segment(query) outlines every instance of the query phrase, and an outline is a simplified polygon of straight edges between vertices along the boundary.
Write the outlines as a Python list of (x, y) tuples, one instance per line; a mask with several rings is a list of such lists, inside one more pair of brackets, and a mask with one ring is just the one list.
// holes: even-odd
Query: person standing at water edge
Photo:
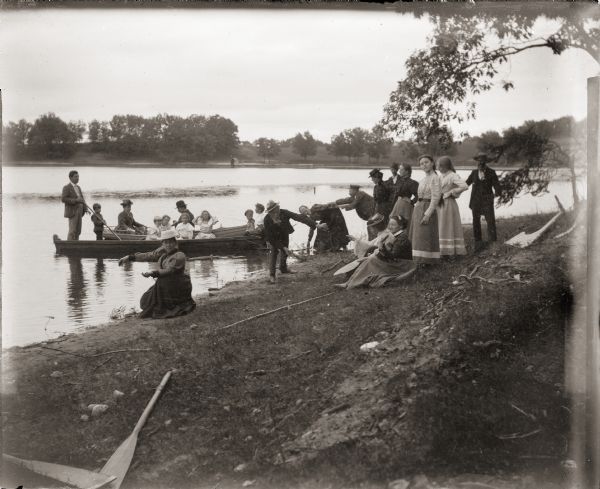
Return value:
[(435, 263), (439, 262), (440, 256), (440, 251), (438, 221), (436, 210), (441, 194), (441, 186), (440, 179), (435, 170), (435, 164), (432, 156), (428, 155), (424, 155), (419, 158), (419, 163), (422, 169), (425, 173), (425, 177), (419, 182), (418, 191), (418, 201), (414, 209), (412, 216), (412, 221), (410, 229), (410, 239), (413, 249), (412, 254), (415, 261), (422, 263)]
[(78, 240), (81, 233), (82, 225), (82, 215), (89, 212), (86, 208), (86, 204), (81, 189), (78, 184), (79, 180), (79, 175), (77, 171), (73, 170), (69, 172), (69, 183), (63, 187), (62, 192), (61, 201), (65, 204), (64, 211), (64, 217), (69, 220), (69, 228), (67, 238), (69, 240)]
[(168, 230), (161, 234), (162, 245), (154, 251), (145, 253), (138, 253), (120, 258), (118, 265), (135, 261), (144, 262), (158, 262), (159, 269), (141, 273), (145, 277), (152, 277), (157, 279), (154, 285), (143, 294), (140, 300), (140, 306), (142, 310), (140, 317), (144, 318), (151, 317), (155, 319), (172, 317), (184, 315), (193, 311), (196, 305), (191, 295), (192, 291), (192, 285), (189, 275), (185, 273), (186, 255), (178, 249), (175, 230)]
[(501, 189), (499, 180), (495, 171), (487, 166), (489, 159), (486, 153), (480, 152), (474, 158), (478, 164), (478, 168), (472, 171), (466, 181), (467, 185), (473, 185), (469, 205), (472, 211), (473, 221), (473, 231), (476, 250), (481, 248), (482, 241), (481, 224), (480, 220), (482, 215), (484, 216), (487, 224), (488, 234), (489, 241), (493, 242), (497, 240), (494, 205), (494, 196), (500, 195)]
[[(390, 213), (390, 217), (395, 216), (403, 217), (409, 224), (407, 233), (410, 233), (410, 225), (412, 218), (413, 207), (418, 199), (418, 184), (415, 180), (411, 179), (412, 171), (411, 165), (407, 163), (403, 163), (398, 170), (398, 178), (394, 187), (395, 188), (394, 205)], [(390, 180), (387, 181), (389, 186)]]
[[(355, 210), (357, 214), (362, 220), (367, 221), (375, 214), (375, 202), (372, 196), (361, 190), (359, 185), (350, 185), (348, 193), (349, 197), (336, 200), (335, 203), (340, 209), (345, 209), (346, 211)], [(369, 240), (374, 239), (376, 235), (375, 231), (369, 227), (367, 228)]]
[(295, 273), (287, 269), (287, 257), (289, 254), (289, 235), (295, 231), (290, 223), (290, 219), (304, 223), (312, 229), (316, 226), (314, 222), (306, 216), (294, 213), (285, 209), (280, 209), (279, 203), (272, 201), (267, 202), (264, 224), (265, 239), (270, 250), (269, 263), (270, 283), (276, 283), (276, 273), (277, 257), (280, 256), (279, 263), (281, 274)]
[(460, 194), (468, 189), (468, 187), (464, 180), (457, 175), (449, 157), (444, 156), (438, 159), (437, 164), (441, 174), (440, 178), (441, 186), (441, 196), (437, 210), (439, 231), (440, 253), (443, 256), (466, 255), (463, 230), (458, 206), (456, 200)]

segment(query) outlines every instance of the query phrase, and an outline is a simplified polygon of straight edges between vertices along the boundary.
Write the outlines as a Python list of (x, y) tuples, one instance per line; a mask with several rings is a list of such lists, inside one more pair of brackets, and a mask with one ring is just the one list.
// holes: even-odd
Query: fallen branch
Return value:
[(535, 430), (528, 433), (522, 434), (517, 433), (506, 435), (497, 435), (497, 438), (501, 439), (501, 440), (520, 439), (526, 438), (534, 435), (542, 431), (542, 430), (543, 429), (539, 428)]
[(335, 268), (340, 264), (343, 263), (345, 264), (345, 261), (342, 259), (340, 259), (332, 265), (328, 267), (320, 272), (322, 274), (326, 273), (331, 270)]
[(259, 318), (275, 313), (282, 310), (289, 309), (292, 307), (307, 303), (308, 302), (323, 298), (331, 295), (336, 292), (331, 292), (326, 294), (308, 299), (295, 303), (289, 304), (266, 312), (246, 318), (224, 326), (218, 327), (217, 330), (221, 330), (228, 329), (234, 326)]
[(511, 407), (512, 407), (517, 411), (530, 419), (534, 421), (537, 421), (537, 418), (533, 415), (524, 411), (512, 403), (509, 403)]
[(313, 352), (312, 348), (311, 350), (308, 350), (295, 355), (284, 358), (282, 361), (290, 361), (301, 357), (305, 355), (309, 354)]
[(111, 351), (90, 355), (83, 355), (68, 351), (55, 348), (48, 347), (43, 345), (39, 345), (40, 348), (46, 349), (69, 355), (75, 356), (81, 358), (92, 358), (111, 354), (125, 352), (148, 351), (152, 351), (149, 349), (128, 349)]
[(55, 348), (47, 347), (48, 346), (39, 345), (39, 347), (45, 349), (55, 351), (60, 353), (67, 354), (81, 358), (87, 358), (87, 356), (59, 349)]
[(544, 226), (537, 231), (533, 233), (527, 234), (524, 232), (522, 232), (505, 242), (505, 244), (522, 248), (528, 247), (540, 238), (543, 234), (547, 232), (550, 228), (558, 219), (564, 213), (564, 209), (556, 197), (555, 197), (559, 206), (559, 212), (552, 217)]
[(95, 367), (94, 367), (93, 371), (97, 371), (96, 370), (104, 365), (110, 361), (111, 361), (113, 357), (109, 357), (109, 358), (99, 364)]

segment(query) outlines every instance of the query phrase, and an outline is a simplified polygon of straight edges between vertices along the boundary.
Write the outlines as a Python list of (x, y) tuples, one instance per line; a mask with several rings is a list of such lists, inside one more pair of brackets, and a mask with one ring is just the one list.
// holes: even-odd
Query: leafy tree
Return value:
[(418, 148), (420, 154), (427, 153), (433, 156), (448, 155), (450, 156), (456, 154), (456, 147), (452, 130), (446, 126), (440, 126), (435, 131), (425, 132), (420, 132), (416, 138)]
[(379, 124), (372, 128), (371, 132), (367, 134), (366, 143), (367, 148), (366, 150), (369, 158), (375, 158), (378, 164), (382, 157), (386, 158), (389, 154), (393, 144), (393, 139), (388, 135), (383, 127)]
[(276, 156), (280, 153), (281, 149), (279, 144), (276, 140), (262, 137), (255, 141), (255, 146), (257, 150), (257, 153), (259, 156), (264, 158), (265, 162), (269, 162), (269, 160)]
[(328, 146), (327, 150), (337, 158), (344, 156), (349, 156), (349, 142), (343, 133), (337, 134), (339, 135), (332, 136), (330, 145)]
[(47, 158), (52, 159), (67, 158), (73, 155), (76, 149), (76, 143), (80, 141), (85, 128), (76, 123), (68, 124), (51, 112), (41, 116), (34, 122), (28, 135), (28, 145), (32, 155), (38, 158)]
[(309, 131), (305, 131), (303, 134), (299, 133), (292, 139), (292, 143), (293, 152), (301, 156), (305, 161), (307, 157), (316, 155), (317, 151), (317, 142), (314, 138)]
[(24, 159), (27, 155), (27, 142), (32, 125), (23, 118), (16, 123), (10, 122), (3, 129), (3, 143), (8, 157), (17, 160)]
[[(494, 87), (499, 69), (512, 56), (530, 49), (548, 49), (558, 56), (567, 49), (584, 49), (595, 59), (600, 59), (600, 10), (590, 5), (559, 2), (543, 5), (543, 12), (537, 4), (521, 4), (517, 10), (511, 3), (494, 2), (487, 5), (453, 5), (446, 3), (436, 5), (428, 1), (426, 10), (422, 5), (400, 6), (401, 12), (411, 11), (419, 17), (427, 14), (434, 27), (426, 48), (417, 50), (406, 61), (406, 76), (397, 85), (384, 109), (384, 126), (393, 133), (410, 135), (419, 131), (426, 136), (453, 121), (460, 123), (476, 116), (475, 96)], [(535, 37), (534, 23), (543, 16), (557, 26), (556, 30), (544, 39)], [(513, 88), (513, 82), (503, 79), (500, 84), (505, 91)]]

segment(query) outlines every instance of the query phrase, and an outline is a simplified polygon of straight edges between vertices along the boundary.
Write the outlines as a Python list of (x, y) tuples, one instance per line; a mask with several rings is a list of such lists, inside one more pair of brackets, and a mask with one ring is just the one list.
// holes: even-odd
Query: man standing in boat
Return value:
[(82, 217), (84, 213), (89, 213), (81, 189), (78, 184), (79, 180), (79, 175), (77, 171), (73, 170), (69, 172), (69, 183), (63, 187), (62, 192), (61, 201), (65, 204), (64, 215), (69, 221), (69, 227), (67, 240), (78, 240), (81, 233), (82, 221)]

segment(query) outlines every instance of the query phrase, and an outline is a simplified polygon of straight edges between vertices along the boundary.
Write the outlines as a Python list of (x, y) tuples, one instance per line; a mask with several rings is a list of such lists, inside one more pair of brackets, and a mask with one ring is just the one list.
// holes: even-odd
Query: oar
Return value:
[(162, 391), (166, 385), (171, 375), (171, 370), (165, 374), (165, 375), (150, 401), (141, 416), (131, 434), (118, 448), (100, 471), (101, 474), (116, 476), (116, 478), (110, 485), (110, 489), (119, 489), (126, 475), (130, 465), (136, 448), (138, 435), (146, 422), (150, 414)]
[(116, 477), (105, 474), (89, 471), (84, 469), (51, 463), (32, 460), (25, 460), (4, 453), (1, 457), (6, 461), (29, 470), (33, 472), (81, 489), (98, 488), (102, 487), (116, 479)]
[[(104, 219), (101, 218), (101, 220), (104, 226), (119, 240), (121, 240), (121, 239), (108, 225), (104, 220)], [(85, 203), (86, 208), (94, 214), (96, 213), (86, 204)]]

